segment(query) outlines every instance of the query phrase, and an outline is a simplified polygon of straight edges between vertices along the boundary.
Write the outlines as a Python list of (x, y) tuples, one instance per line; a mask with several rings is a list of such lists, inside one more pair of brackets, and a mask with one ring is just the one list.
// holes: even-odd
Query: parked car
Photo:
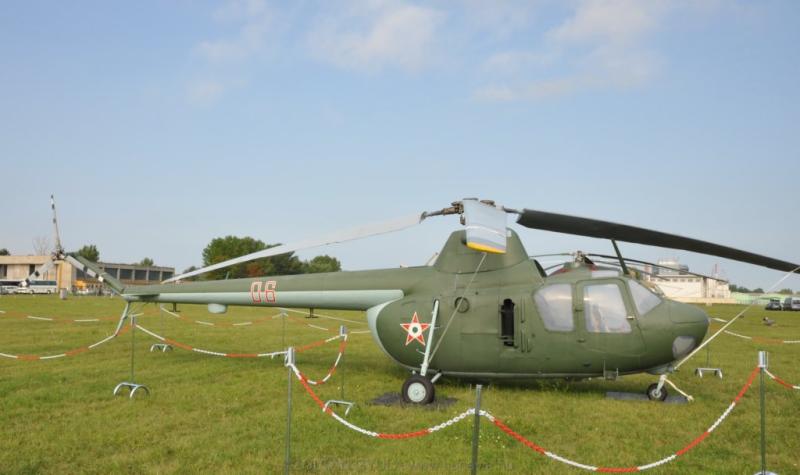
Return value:
[(779, 311), (782, 310), (782, 307), (780, 299), (776, 298), (771, 298), (765, 308), (767, 310), (775, 310)]
[(783, 310), (789, 310), (800, 311), (800, 297), (786, 297), (783, 302)]

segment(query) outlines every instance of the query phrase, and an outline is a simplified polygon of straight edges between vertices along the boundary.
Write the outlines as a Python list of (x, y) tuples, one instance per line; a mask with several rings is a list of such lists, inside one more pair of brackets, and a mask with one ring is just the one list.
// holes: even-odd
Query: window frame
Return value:
[[(566, 334), (573, 333), (579, 330), (576, 313), (575, 305), (577, 292), (576, 287), (573, 283), (565, 282), (555, 282), (551, 283), (546, 283), (535, 290), (531, 295), (534, 307), (542, 324), (544, 330), (551, 333), (562, 334)], [(537, 301), (536, 300), (536, 294), (548, 287), (556, 286), (559, 285), (565, 285), (569, 287), (571, 301), (569, 309), (572, 322), (572, 328), (568, 330), (556, 330), (548, 328)]]
[[(575, 293), (580, 295), (575, 296), (573, 302), (578, 298), (580, 303), (582, 316), (581, 320), (583, 325), (582, 330), (588, 335), (628, 335), (633, 334), (638, 331), (638, 325), (637, 321), (639, 317), (638, 312), (633, 303), (630, 292), (624, 279), (618, 278), (606, 278), (602, 279), (591, 279), (580, 281), (575, 288)], [(590, 331), (586, 321), (586, 315), (587, 309), (585, 303), (584, 296), (586, 288), (595, 285), (608, 285), (610, 284), (615, 285), (620, 294), (626, 313), (624, 317), (631, 330), (624, 332), (598, 332)], [(627, 316), (634, 316), (633, 320), (628, 319)]]
[(627, 290), (628, 295), (629, 299), (630, 297), (631, 307), (637, 319), (641, 318), (645, 315), (641, 314), (634, 298), (632, 289), (629, 284), (634, 283), (643, 287), (652, 294), (659, 299), (659, 303), (655, 306), (650, 309), (646, 314), (652, 312), (656, 308), (663, 304), (666, 299), (665, 295), (661, 295), (657, 292), (640, 283), (633, 279), (629, 280), (631, 281), (626, 282), (624, 286)]

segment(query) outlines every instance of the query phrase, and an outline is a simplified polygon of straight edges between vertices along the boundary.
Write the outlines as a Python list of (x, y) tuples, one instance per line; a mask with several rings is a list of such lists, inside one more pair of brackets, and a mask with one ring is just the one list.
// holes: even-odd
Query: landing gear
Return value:
[(402, 387), (402, 397), (404, 402), (415, 404), (429, 404), (434, 400), (435, 392), (433, 383), (426, 377), (417, 374), (413, 374), (405, 381)]
[(665, 401), (667, 397), (667, 391), (663, 384), (657, 383), (652, 383), (647, 389), (646, 393), (649, 399), (652, 400)]

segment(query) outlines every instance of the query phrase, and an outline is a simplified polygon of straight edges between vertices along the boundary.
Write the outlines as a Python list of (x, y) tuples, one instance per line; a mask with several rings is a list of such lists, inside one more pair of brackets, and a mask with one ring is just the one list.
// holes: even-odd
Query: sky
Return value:
[[(201, 251), (214, 236), (252, 236), (269, 243), (289, 243), (364, 224), (441, 208), (465, 196), (492, 199), (510, 208), (530, 208), (608, 220), (689, 236), (799, 263), (800, 95), (800, 3), (793, 1), (635, 0), (509, 1), (203, 1), (177, 0), (154, 2), (9, 2), (0, 15), (0, 246), (19, 254), (32, 253), (35, 238), (52, 235), (48, 195), (56, 195), (62, 240), (68, 251), (93, 242), (106, 262), (137, 262), (146, 256), (179, 270), (201, 263)], [(337, 256), (348, 270), (424, 264), (459, 226), (457, 217), (441, 218), (395, 234), (301, 252), (302, 259), (322, 253)], [(710, 273), (716, 263), (734, 284), (769, 289), (783, 273), (692, 253), (622, 243), (623, 255), (648, 260), (676, 257), (695, 271)], [(609, 241), (525, 229), (514, 224), (530, 254), (581, 250), (611, 253)], [(800, 290), (800, 276), (791, 276), (779, 285)]]

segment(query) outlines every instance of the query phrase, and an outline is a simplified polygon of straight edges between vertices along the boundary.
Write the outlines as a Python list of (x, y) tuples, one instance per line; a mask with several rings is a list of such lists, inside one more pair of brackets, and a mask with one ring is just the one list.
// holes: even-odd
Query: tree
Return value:
[[(251, 261), (206, 273), (202, 278), (209, 279), (238, 278), (279, 275), (289, 275), (305, 273), (332, 272), (341, 270), (341, 264), (338, 259), (325, 255), (316, 257), (308, 261), (302, 261), (292, 253), (280, 255)], [(226, 237), (213, 239), (203, 251), (203, 265), (207, 266), (280, 245), (278, 244), (267, 244), (251, 237), (226, 236)]]
[(322, 256), (317, 256), (308, 261), (304, 262), (304, 273), (313, 273), (336, 272), (341, 270), (341, 264), (338, 259), (327, 255), (320, 255)]
[(85, 245), (78, 250), (77, 254), (92, 262), (99, 262), (99, 252), (95, 244), (88, 244), (90, 245)]
[[(270, 275), (283, 275), (298, 274), (303, 272), (303, 263), (291, 253), (273, 257), (255, 260), (205, 273), (203, 278), (210, 279), (238, 278)], [(234, 258), (273, 247), (279, 244), (273, 244), (267, 245), (262, 241), (249, 237), (228, 236), (221, 238), (214, 238), (203, 251), (203, 263), (205, 267)]]
[(783, 294), (790, 295), (794, 293), (792, 289), (790, 288), (783, 288), (785, 289), (781, 289), (778, 293)]
[[(185, 274), (193, 271), (199, 269), (195, 266), (193, 265), (188, 268), (184, 269), (181, 273), (181, 274)], [(189, 281), (193, 281), (197, 280), (197, 276), (192, 276), (181, 280)]]
[(51, 249), (50, 247), (50, 243), (49, 239), (45, 236), (38, 236), (33, 239), (33, 247), (35, 255), (46, 255), (50, 254)]
[(10, 253), (6, 248), (2, 248), (1, 250), (0, 248), (0, 256), (6, 256), (10, 255)]
[(753, 290), (753, 293), (761, 293), (761, 294), (765, 293), (763, 289), (759, 287)]
[(143, 266), (150, 267), (154, 265), (154, 260), (148, 257), (146, 257), (142, 259), (138, 265)]

